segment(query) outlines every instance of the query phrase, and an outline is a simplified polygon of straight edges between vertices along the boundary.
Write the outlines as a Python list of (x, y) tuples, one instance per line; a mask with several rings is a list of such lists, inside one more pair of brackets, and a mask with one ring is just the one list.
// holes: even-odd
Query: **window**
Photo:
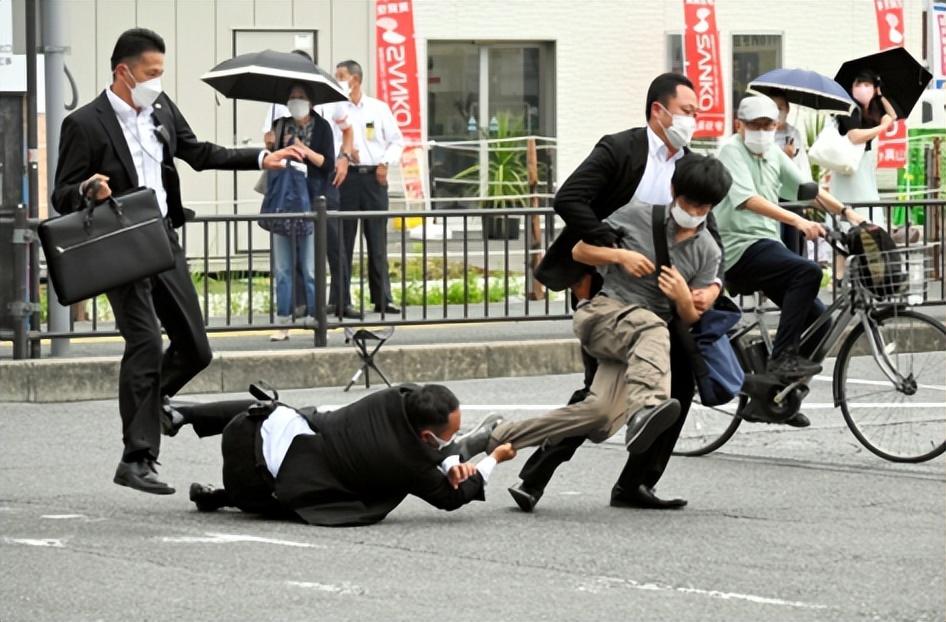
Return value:
[[(533, 135), (555, 136), (554, 118), (554, 44), (541, 42), (497, 43), (430, 41), (428, 45), (427, 98), (427, 135), (430, 140), (451, 141)], [(457, 196), (462, 187), (451, 178), (479, 162), (480, 154), (477, 148), (444, 148), (430, 150), (431, 194), (436, 197)]]
[(749, 83), (762, 74), (782, 66), (782, 35), (745, 35), (733, 35), (732, 42), (732, 108), (734, 117), (740, 101), (745, 95)]
[(680, 74), (684, 74), (683, 47), (682, 34), (668, 34), (666, 38), (667, 44), (667, 71), (673, 73)]

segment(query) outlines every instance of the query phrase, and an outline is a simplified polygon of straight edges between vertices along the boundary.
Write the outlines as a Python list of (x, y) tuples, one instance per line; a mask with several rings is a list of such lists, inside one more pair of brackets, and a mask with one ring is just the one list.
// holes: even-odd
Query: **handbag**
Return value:
[[(305, 174), (291, 166), (282, 169), (272, 170), (268, 176), (268, 188), (261, 207), (261, 214), (304, 213), (312, 212), (308, 186)], [(257, 221), (261, 228), (272, 233), (288, 236), (303, 236), (313, 234), (314, 226), (312, 220), (294, 219), (281, 219), (263, 220)]]
[[(704, 311), (699, 320), (688, 328), (674, 311), (669, 328), (674, 331), (692, 363), (695, 382), (703, 406), (716, 406), (724, 404), (733, 399), (741, 389), (745, 376), (743, 369), (728, 337), (728, 331), (738, 323), (741, 317), (741, 309), (730, 299), (722, 295), (717, 298), (713, 308)], [(656, 257), (658, 266), (670, 266), (665, 227), (664, 206), (654, 204), (652, 214), (652, 226)]]
[(114, 288), (161, 273), (172, 268), (175, 262), (169, 238), (154, 190), (147, 188), (137, 188), (121, 196), (111, 197), (99, 205), (87, 200), (85, 209), (47, 220), (39, 225), (38, 232), (47, 263), (48, 272), (61, 304), (67, 305), (90, 298)]
[[(268, 170), (263, 170), (253, 188), (256, 193), (265, 195), (268, 187)], [(284, 125), (285, 118), (280, 118), (275, 121), (273, 125), (273, 131), (276, 136), (280, 136)]]
[(854, 145), (847, 137), (840, 134), (835, 122), (827, 121), (815, 141), (808, 151), (809, 160), (822, 167), (846, 175), (852, 175), (858, 169), (865, 150), (865, 144)]

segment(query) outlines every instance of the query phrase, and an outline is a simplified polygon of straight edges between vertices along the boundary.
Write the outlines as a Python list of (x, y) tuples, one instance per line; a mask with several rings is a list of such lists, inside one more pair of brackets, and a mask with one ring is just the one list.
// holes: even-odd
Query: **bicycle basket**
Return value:
[(905, 294), (909, 281), (909, 273), (906, 249), (898, 249), (896, 244), (887, 232), (875, 224), (865, 222), (851, 228), (847, 235), (846, 244), (850, 253), (849, 266), (852, 281), (866, 289), (877, 298), (897, 297)]

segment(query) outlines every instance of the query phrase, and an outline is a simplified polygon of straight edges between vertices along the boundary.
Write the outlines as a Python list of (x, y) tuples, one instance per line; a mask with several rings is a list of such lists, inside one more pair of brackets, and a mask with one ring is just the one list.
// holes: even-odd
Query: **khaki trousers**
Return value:
[(489, 451), (499, 444), (510, 443), (517, 449), (546, 443), (555, 444), (568, 437), (587, 436), (592, 442), (600, 443), (611, 437), (627, 422), (628, 418), (642, 408), (654, 406), (668, 399), (670, 394), (670, 340), (666, 322), (652, 312), (642, 307), (624, 304), (614, 299), (599, 295), (574, 313), (573, 330), (584, 348), (600, 362), (588, 396), (584, 401), (557, 409), (543, 415), (521, 421), (502, 423), (493, 431)]

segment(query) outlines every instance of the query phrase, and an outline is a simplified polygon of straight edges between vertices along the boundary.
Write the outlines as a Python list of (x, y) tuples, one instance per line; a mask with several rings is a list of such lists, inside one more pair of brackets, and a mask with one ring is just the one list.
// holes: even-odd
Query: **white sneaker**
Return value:
[(289, 333), (288, 329), (282, 329), (284, 330), (279, 330), (269, 336), (269, 342), (276, 342), (287, 341), (289, 338)]

